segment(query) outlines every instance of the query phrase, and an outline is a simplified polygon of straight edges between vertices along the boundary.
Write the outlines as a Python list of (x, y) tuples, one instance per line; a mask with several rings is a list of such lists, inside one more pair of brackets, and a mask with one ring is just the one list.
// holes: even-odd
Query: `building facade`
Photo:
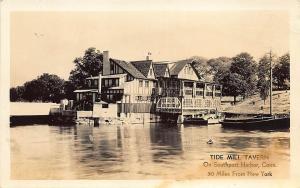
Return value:
[(221, 101), (221, 86), (213, 83), (203, 82), (192, 64), (197, 60), (189, 59), (170, 63), (162, 62), (154, 62), (148, 59), (140, 61), (127, 62), (120, 60), (109, 58), (109, 51), (103, 51), (103, 70), (98, 76), (85, 79), (89, 88), (79, 90), (75, 90), (77, 101), (84, 100), (89, 100), (93, 105), (94, 114), (100, 116), (104, 116), (108, 114), (112, 117), (121, 117), (128, 118), (134, 122), (152, 122), (166, 120), (169, 118), (176, 119), (181, 122), (187, 117), (199, 117), (206, 113), (210, 113), (211, 110), (217, 111), (220, 107)]

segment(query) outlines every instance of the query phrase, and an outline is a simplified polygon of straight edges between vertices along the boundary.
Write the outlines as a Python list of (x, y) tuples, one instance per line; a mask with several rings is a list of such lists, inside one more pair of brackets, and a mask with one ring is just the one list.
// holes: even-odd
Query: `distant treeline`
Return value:
[(65, 92), (67, 85), (68, 87), (68, 82), (62, 79), (56, 75), (45, 73), (33, 80), (26, 82), (24, 85), (11, 88), (10, 91), (10, 100), (13, 102), (17, 101), (42, 102), (58, 102), (62, 99), (68, 97)]
[[(223, 95), (230, 96), (241, 96), (246, 97), (257, 92), (261, 94), (262, 100), (267, 98), (269, 91), (270, 55), (267, 54), (260, 58), (257, 63), (249, 53), (244, 52), (232, 57), (223, 57), (208, 59), (196, 56), (192, 58), (198, 60), (193, 64), (204, 82), (205, 81), (215, 82), (223, 85)], [(94, 48), (90, 48), (85, 51), (84, 56), (74, 59), (75, 68), (70, 73), (69, 79), (66, 81), (55, 75), (45, 73), (33, 80), (27, 82), (21, 86), (14, 87), (10, 89), (10, 101), (22, 101), (59, 102), (62, 98), (72, 99), (76, 98), (73, 91), (76, 89), (86, 88), (85, 78), (92, 76), (97, 76), (102, 69), (103, 63), (102, 65), (103, 58), (102, 53)], [(288, 53), (278, 57), (274, 54), (271, 56), (273, 64), (273, 87), (278, 90), (289, 89), (290, 75), (290, 57)]]
[(290, 57), (289, 52), (279, 57), (272, 53), (267, 53), (263, 56), (256, 62), (253, 57), (249, 53), (243, 52), (231, 58), (227, 57), (222, 57), (210, 59), (208, 60), (204, 58), (200, 57), (193, 57), (199, 61), (195, 63), (196, 69), (205, 81), (212, 81), (223, 85), (222, 94), (226, 96), (235, 96), (233, 97), (241, 96), (245, 98), (258, 92), (263, 100), (267, 98), (269, 94), (270, 82), (270, 63), (272, 60), (272, 71), (273, 73), (272, 88), (276, 90), (285, 90), (290, 88)]

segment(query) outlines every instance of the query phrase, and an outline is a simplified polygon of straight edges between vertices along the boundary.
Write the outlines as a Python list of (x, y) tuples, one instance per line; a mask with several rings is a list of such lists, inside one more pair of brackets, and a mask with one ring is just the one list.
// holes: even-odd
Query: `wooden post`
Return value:
[(100, 72), (98, 82), (98, 93), (101, 95), (102, 79), (101, 74)]
[(193, 82), (193, 96), (195, 99), (196, 95), (196, 82)]

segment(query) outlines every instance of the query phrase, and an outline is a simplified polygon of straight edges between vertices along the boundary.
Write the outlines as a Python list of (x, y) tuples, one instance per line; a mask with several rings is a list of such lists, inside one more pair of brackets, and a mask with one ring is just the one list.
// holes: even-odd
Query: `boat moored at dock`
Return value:
[(224, 119), (224, 120), (220, 122), (223, 128), (239, 129), (250, 130), (272, 130), (289, 129), (290, 127), (290, 118), (288, 117), (282, 117), (268, 116), (266, 117), (256, 117), (244, 119)]
[(184, 122), (182, 123), (187, 124), (189, 124), (203, 126), (207, 126), (208, 124), (208, 120), (206, 120), (202, 118), (185, 118)]

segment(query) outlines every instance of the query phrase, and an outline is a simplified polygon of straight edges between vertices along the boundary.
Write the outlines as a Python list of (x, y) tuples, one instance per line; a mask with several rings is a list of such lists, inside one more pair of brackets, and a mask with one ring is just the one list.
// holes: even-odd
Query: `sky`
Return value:
[(223, 56), (232, 57), (242, 52), (249, 52), (256, 60), (271, 49), (279, 56), (289, 51), (289, 15), (287, 11), (281, 10), (246, 10), (240, 11), (236, 10), (216, 11), (156, 11), (150, 10), (148, 11), (108, 11), (86, 12), (79, 11), (59, 12), (32, 11), (28, 12), (12, 12), (10, 16), (10, 58), (11, 62), (10, 67), (11, 86), (17, 86), (29, 81), (46, 72), (57, 75), (64, 79), (68, 79), (70, 71), (74, 68), (73, 61), (76, 57), (81, 57), (87, 48), (94, 47), (101, 51), (108, 50), (110, 57), (127, 61), (136, 60), (143, 60), (150, 51), (152, 61), (174, 61), (196, 56), (211, 58)]

